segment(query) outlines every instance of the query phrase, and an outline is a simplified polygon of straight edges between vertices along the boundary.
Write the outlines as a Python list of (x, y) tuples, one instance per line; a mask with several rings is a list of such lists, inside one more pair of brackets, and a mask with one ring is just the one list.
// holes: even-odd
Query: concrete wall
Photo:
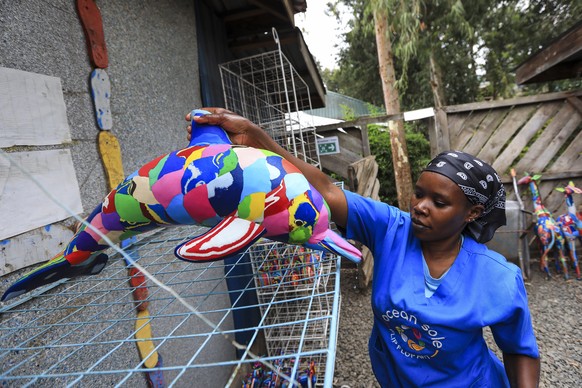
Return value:
[[(184, 115), (194, 107), (200, 106), (200, 98), (194, 5), (193, 0), (97, 0), (102, 16), (109, 59), (108, 73), (111, 83), (111, 108), (113, 115), (113, 128), (111, 132), (117, 136), (121, 145), (124, 171), (127, 175), (149, 160), (186, 144), (186, 136)], [(74, 0), (28, 0), (24, 1), (0, 0), (0, 66), (57, 77), (61, 79), (69, 124), (72, 136), (72, 144), (58, 146), (35, 147), (35, 149), (67, 148), (71, 150), (85, 214), (91, 212), (107, 193), (106, 180), (97, 147), (98, 131), (90, 92), (89, 77), (93, 68), (89, 60), (85, 37)], [(213, 369), (212, 376), (196, 375), (199, 386), (222, 386), (222, 374)], [(215, 350), (231, 357), (234, 353), (234, 348), (229, 344)], [(162, 333), (171, 331), (162, 327), (164, 320), (157, 320), (153, 332)], [(217, 308), (230, 306), (225, 294), (216, 304)], [(192, 354), (171, 356), (188, 360)], [(191, 318), (189, 325), (201, 325), (200, 321)], [(8, 278), (2, 280), (2, 290), (6, 289)], [(132, 324), (128, 323), (123, 330), (132, 330)], [(137, 358), (137, 351), (128, 358)], [(27, 147), (13, 147), (17, 151)]]
[[(96, 1), (101, 11), (109, 60), (107, 71), (111, 82), (111, 107), (113, 115), (113, 132), (120, 140), (125, 174), (130, 173), (144, 163), (185, 143), (184, 116), (191, 108), (200, 105), (194, 8), (192, 0), (161, 1), (120, 0), (116, 1)], [(61, 78), (73, 142), (71, 148), (85, 212), (90, 212), (101, 200), (107, 191), (102, 165), (96, 147), (97, 128), (90, 92), (89, 77), (92, 70), (82, 26), (77, 14), (74, 0), (36, 0), (20, 1), (0, 0), (0, 66), (53, 76)]]

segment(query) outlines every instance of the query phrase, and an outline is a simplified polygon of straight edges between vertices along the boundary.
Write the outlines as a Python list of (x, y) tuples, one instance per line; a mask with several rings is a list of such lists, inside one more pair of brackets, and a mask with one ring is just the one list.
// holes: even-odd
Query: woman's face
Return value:
[(410, 213), (412, 221), (413, 231), (416, 237), (423, 241), (437, 241), (444, 240), (462, 231), (471, 215), (472, 205), (457, 184), (443, 175), (425, 170), (421, 175), (416, 184), (410, 207)]

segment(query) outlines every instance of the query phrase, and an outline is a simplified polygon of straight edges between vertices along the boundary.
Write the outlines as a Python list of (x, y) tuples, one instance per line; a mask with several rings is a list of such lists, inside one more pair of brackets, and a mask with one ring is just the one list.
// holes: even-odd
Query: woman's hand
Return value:
[[(228, 132), (229, 137), (233, 144), (249, 146), (259, 148), (265, 148), (269, 149), (269, 136), (258, 126), (249, 120), (233, 112), (223, 108), (217, 108), (212, 107), (200, 109), (211, 112), (211, 114), (200, 116), (194, 116), (194, 121), (199, 124), (207, 124), (219, 126)], [(191, 138), (192, 127), (190, 123), (187, 128), (189, 141)], [(186, 116), (186, 120), (191, 122), (192, 118), (189, 112)]]
[[(344, 195), (341, 189), (334, 185), (326, 175), (319, 169), (298, 158), (283, 148), (276, 142), (263, 130), (257, 125), (245, 118), (223, 108), (210, 107), (201, 109), (211, 112), (211, 114), (200, 116), (195, 116), (193, 119), (197, 124), (207, 124), (219, 126), (226, 130), (233, 144), (240, 145), (269, 150), (281, 156), (294, 165), (305, 175), (307, 179), (324, 197), (331, 211), (331, 215), (334, 222), (341, 227), (345, 227), (347, 218), (347, 203)], [(188, 134), (188, 140), (190, 140), (192, 128), (189, 124), (187, 128)], [(187, 114), (185, 119), (190, 122), (192, 118)]]

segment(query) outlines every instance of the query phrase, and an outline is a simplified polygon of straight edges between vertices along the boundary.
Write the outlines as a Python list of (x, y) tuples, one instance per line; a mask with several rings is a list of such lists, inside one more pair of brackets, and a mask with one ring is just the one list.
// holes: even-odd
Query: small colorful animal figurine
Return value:
[(545, 272), (548, 280), (551, 276), (547, 262), (547, 257), (551, 249), (555, 246), (559, 257), (559, 262), (565, 278), (568, 279), (568, 268), (564, 254), (565, 240), (561, 230), (549, 211), (542, 203), (538, 188), (537, 181), (541, 180), (541, 175), (531, 175), (525, 172), (525, 176), (518, 181), (518, 184), (523, 185), (528, 184), (532, 195), (532, 200), (534, 207), (534, 213), (536, 217), (536, 225), (535, 232), (539, 240), (542, 247), (542, 253), (540, 259), (540, 268)]
[(556, 190), (564, 193), (567, 209), (567, 213), (560, 215), (557, 220), (566, 239), (569, 256), (574, 270), (576, 274), (576, 279), (581, 281), (581, 275), (576, 250), (576, 238), (582, 243), (582, 220), (579, 219), (576, 213), (576, 207), (573, 198), (573, 193), (582, 194), (582, 189), (576, 187), (571, 180), (564, 188), (558, 187)]
[[(218, 126), (198, 125), (192, 120), (192, 137), (188, 147), (156, 158), (129, 176), (107, 195), (102, 204), (98, 205), (86, 220), (92, 227), (82, 226), (63, 251), (45, 264), (20, 278), (2, 295), (2, 300), (8, 300), (21, 294), (63, 278), (100, 273), (107, 261), (107, 256), (100, 252), (110, 247), (95, 230), (99, 231), (115, 243), (162, 226), (197, 224), (210, 227), (209, 231), (178, 246), (175, 250), (176, 257), (187, 261), (202, 262), (218, 260), (241, 253), (262, 236), (277, 241), (332, 252), (355, 262), (361, 261), (361, 252), (329, 228), (330, 218), (328, 207), (322, 196), (296, 167), (280, 156), (270, 151), (233, 145), (225, 131)], [(209, 114), (203, 111), (193, 111), (191, 116)]]

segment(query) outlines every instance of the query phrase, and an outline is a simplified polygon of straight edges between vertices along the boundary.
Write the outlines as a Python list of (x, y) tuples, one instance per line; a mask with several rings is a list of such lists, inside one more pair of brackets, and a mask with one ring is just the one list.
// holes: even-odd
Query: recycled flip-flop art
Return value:
[[(129, 176), (106, 196), (87, 219), (88, 224), (81, 227), (64, 250), (44, 265), (25, 275), (13, 284), (1, 297), (4, 301), (63, 278), (99, 273), (106, 263), (107, 257), (102, 251), (110, 247), (97, 231), (116, 243), (141, 233), (165, 226), (188, 224), (198, 224), (210, 227), (209, 231), (177, 247), (174, 254), (181, 259), (196, 262), (220, 260), (241, 253), (263, 236), (272, 240), (332, 252), (355, 262), (360, 262), (361, 252), (329, 228), (330, 215), (327, 205), (320, 193), (315, 190), (297, 168), (280, 156), (269, 151), (233, 145), (222, 127), (199, 125), (192, 121), (192, 139), (188, 147), (156, 158)], [(208, 114), (203, 111), (193, 111), (191, 116)]]

